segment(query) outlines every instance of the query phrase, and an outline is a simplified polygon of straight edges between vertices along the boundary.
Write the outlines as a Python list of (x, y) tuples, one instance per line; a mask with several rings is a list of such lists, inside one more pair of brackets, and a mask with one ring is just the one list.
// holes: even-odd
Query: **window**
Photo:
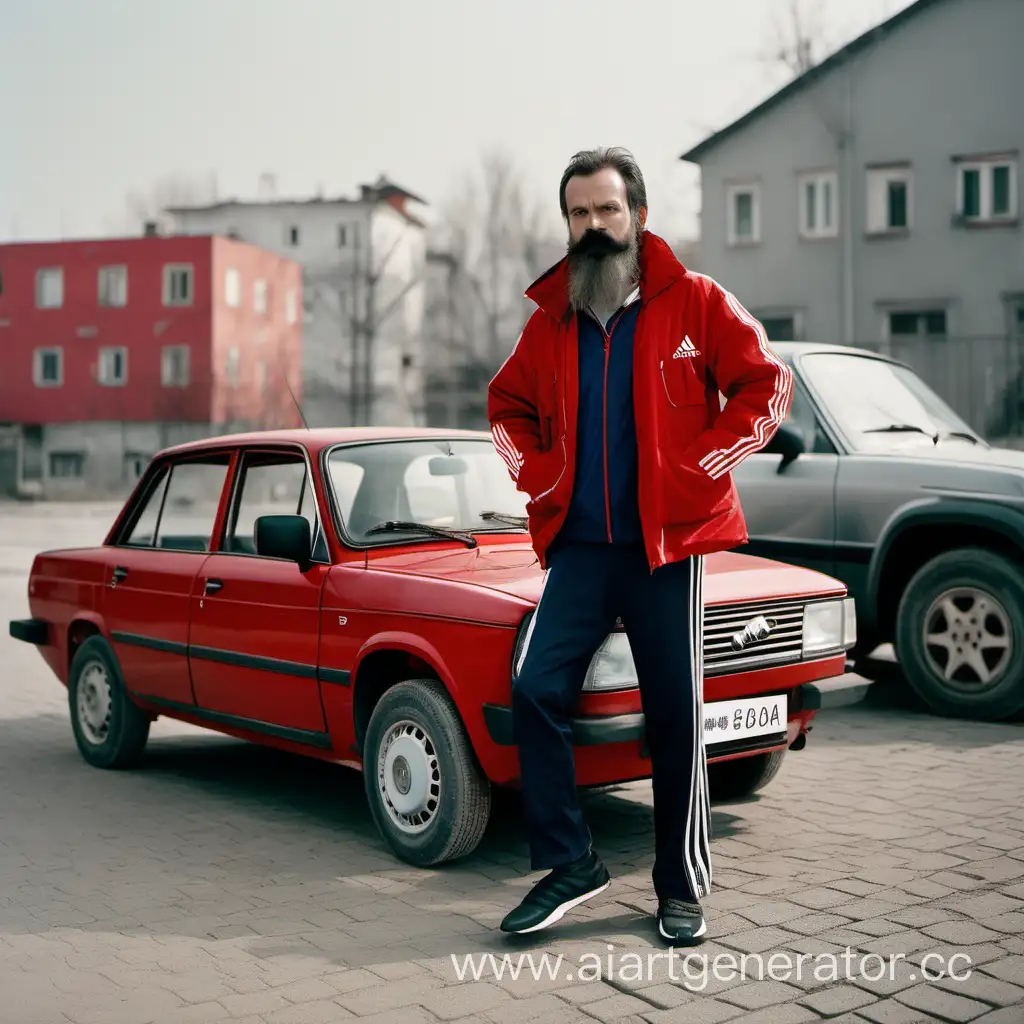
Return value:
[(226, 377), (228, 384), (231, 388), (237, 388), (239, 383), (240, 352), (238, 346), (232, 346), (228, 349), (226, 364)]
[(734, 246), (760, 242), (760, 193), (758, 184), (732, 185), (727, 188), (727, 228), (728, 244)]
[(60, 387), (63, 382), (63, 350), (59, 348), (43, 348), (35, 350), (33, 375), (35, 386), (40, 387)]
[(55, 268), (40, 268), (36, 274), (36, 307), (41, 308), (60, 308), (63, 304), (63, 271), (61, 267)]
[(286, 320), (289, 325), (295, 324), (298, 316), (298, 308), (297, 295), (295, 289), (290, 289), (286, 294), (285, 308), (286, 314)]
[(758, 318), (770, 341), (786, 341), (797, 340), (798, 336), (797, 329), (797, 319), (795, 315), (774, 315)]
[(347, 243), (347, 225), (339, 225), (337, 237), (338, 239), (337, 244), (339, 248), (344, 248)]
[(908, 164), (869, 169), (867, 181), (867, 229), (869, 234), (902, 233), (908, 231), (911, 225), (912, 171)]
[(317, 537), (318, 516), (304, 458), (300, 454), (282, 453), (247, 453), (243, 459), (235, 501), (229, 519), (225, 546), (226, 550), (238, 553), (255, 554), (255, 524), (258, 517), (266, 515), (303, 515), (309, 523), (311, 540)]
[(254, 282), (253, 289), (253, 304), (254, 312), (261, 315), (266, 315), (268, 306), (268, 286), (265, 280), (260, 279)]
[(300, 241), (300, 232), (298, 226), (292, 225), (287, 230), (288, 244), (293, 247), (298, 246)]
[(947, 318), (945, 309), (910, 311), (889, 311), (888, 316), (888, 333), (891, 338), (914, 336), (941, 337), (946, 336), (947, 326)]
[(128, 282), (127, 267), (123, 266), (107, 266), (99, 268), (98, 275), (98, 301), (100, 306), (115, 307), (124, 307), (127, 303), (127, 286)]
[(189, 384), (190, 348), (186, 345), (169, 345), (163, 347), (161, 353), (161, 384), (165, 387), (185, 387)]
[(72, 479), (81, 479), (84, 475), (85, 454), (80, 452), (50, 452), (49, 457), (49, 474), (51, 478)]
[(106, 386), (123, 386), (127, 380), (127, 350), (123, 347), (106, 347), (100, 349), (97, 378), (100, 384)]
[(959, 161), (957, 171), (957, 212), (962, 221), (972, 223), (994, 223), (1012, 221), (1017, 218), (1018, 199), (1017, 192), (1017, 160), (1006, 156)]
[(837, 237), (838, 231), (838, 175), (835, 171), (805, 173), (799, 177), (799, 231), (801, 236), (808, 239)]
[(234, 268), (228, 268), (225, 277), (225, 301), (227, 305), (232, 308), (238, 308), (241, 302), (241, 280), (238, 270)]
[(130, 546), (157, 547), (176, 550), (209, 551), (228, 465), (228, 456), (213, 456), (205, 458), (180, 462), (159, 471), (137, 510), (133, 511), (127, 536), (119, 542)]
[(125, 478), (131, 481), (135, 481), (139, 480), (145, 471), (149, 462), (150, 456), (143, 453), (128, 451), (124, 455), (124, 474)]
[(193, 303), (193, 268), (191, 264), (169, 264), (164, 266), (163, 275), (163, 306), (187, 306)]

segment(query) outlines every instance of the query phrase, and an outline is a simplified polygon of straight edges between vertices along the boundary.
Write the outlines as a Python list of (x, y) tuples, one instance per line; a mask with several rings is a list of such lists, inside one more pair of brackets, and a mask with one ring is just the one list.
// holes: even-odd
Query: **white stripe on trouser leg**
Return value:
[(542, 601), (549, 576), (550, 570), (547, 570), (544, 574), (542, 583), (541, 592), (533, 615), (529, 624), (520, 655), (515, 668), (515, 673), (517, 676), (521, 673), (540, 611)]
[(705, 768), (706, 761), (703, 740), (702, 674), (703, 656), (702, 646), (703, 624), (703, 556), (691, 556), (689, 563), (690, 660), (692, 691), (693, 741), (690, 788), (684, 844), (684, 861), (694, 896), (698, 898), (707, 895), (710, 890), (710, 865), (702, 840), (707, 834)]
[(701, 827), (699, 836), (701, 860), (705, 868), (706, 882), (705, 896), (710, 892), (713, 876), (710, 846), (710, 806), (706, 750), (703, 727), (704, 711), (703, 693), (704, 673), (704, 596), (705, 556), (701, 555), (696, 558), (697, 563), (695, 570), (698, 580), (698, 613), (697, 620), (700, 625), (699, 633), (695, 646), (698, 656), (699, 673), (694, 683), (698, 704), (698, 719), (700, 726), (698, 743), (700, 772), (700, 799), (698, 819)]

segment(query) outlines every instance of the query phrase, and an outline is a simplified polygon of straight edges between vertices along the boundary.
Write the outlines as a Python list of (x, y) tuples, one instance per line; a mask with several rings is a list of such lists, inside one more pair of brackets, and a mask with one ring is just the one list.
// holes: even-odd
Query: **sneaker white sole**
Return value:
[[(680, 941), (679, 939), (665, 932), (661, 919), (659, 917), (658, 922), (659, 933), (661, 937), (668, 941)], [(692, 939), (696, 939), (706, 935), (707, 929), (706, 920), (702, 920), (700, 928), (693, 934)]]
[(611, 883), (610, 879), (601, 886), (568, 901), (555, 908), (549, 915), (538, 924), (522, 929), (515, 930), (514, 934), (526, 934), (542, 930), (557, 922), (569, 911), (607, 889)]

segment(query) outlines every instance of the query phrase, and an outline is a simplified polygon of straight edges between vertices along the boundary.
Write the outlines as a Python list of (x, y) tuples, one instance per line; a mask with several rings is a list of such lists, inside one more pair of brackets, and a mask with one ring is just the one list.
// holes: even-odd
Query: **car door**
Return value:
[(327, 734), (318, 683), (319, 613), (322, 589), (330, 563), (322, 540), (314, 546), (315, 563), (304, 571), (296, 562), (257, 555), (254, 544), (255, 520), (262, 515), (302, 513), (309, 520), (313, 538), (322, 538), (305, 452), (295, 449), (247, 449), (240, 454), (220, 547), (206, 558), (192, 586), (189, 652), (193, 688), (199, 708), (249, 727), (304, 742), (322, 742)]
[(805, 451), (780, 471), (783, 456), (770, 450), (749, 455), (733, 473), (751, 540), (743, 551), (832, 574), (836, 533), (835, 493), (839, 456), (817, 419), (809, 396), (797, 379), (787, 425), (796, 429), (804, 439)]
[(193, 581), (206, 559), (214, 532), (230, 458), (225, 453), (173, 460), (154, 465), (108, 552), (107, 583), (101, 601), (102, 614), (128, 688), (142, 696), (182, 705), (194, 705), (187, 654), (190, 600)]

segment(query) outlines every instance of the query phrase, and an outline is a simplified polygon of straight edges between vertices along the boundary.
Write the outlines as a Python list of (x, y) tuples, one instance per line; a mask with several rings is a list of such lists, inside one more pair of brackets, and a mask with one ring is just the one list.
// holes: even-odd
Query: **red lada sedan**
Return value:
[[(268, 431), (211, 439), (170, 448), (155, 457), (100, 548), (43, 552), (34, 559), (27, 592), (32, 618), (11, 622), (11, 635), (35, 645), (68, 692), (72, 730), (84, 760), (101, 768), (126, 768), (141, 758), (152, 721), (160, 714), (260, 743), (362, 769), (374, 818), (397, 857), (425, 866), (468, 854), (479, 843), (488, 822), (491, 787), (517, 784), (518, 765), (511, 727), (511, 680), (515, 657), (540, 594), (543, 575), (522, 526), (526, 497), (516, 490), (486, 433), (417, 429)], [(713, 797), (751, 793), (775, 775), (785, 751), (802, 747), (821, 694), (813, 683), (844, 672), (845, 652), (855, 641), (854, 610), (842, 583), (819, 573), (737, 553), (709, 557), (706, 580), (704, 722)], [(627, 636), (616, 629), (593, 659), (574, 719), (577, 783), (587, 787), (650, 777), (642, 711)]]

